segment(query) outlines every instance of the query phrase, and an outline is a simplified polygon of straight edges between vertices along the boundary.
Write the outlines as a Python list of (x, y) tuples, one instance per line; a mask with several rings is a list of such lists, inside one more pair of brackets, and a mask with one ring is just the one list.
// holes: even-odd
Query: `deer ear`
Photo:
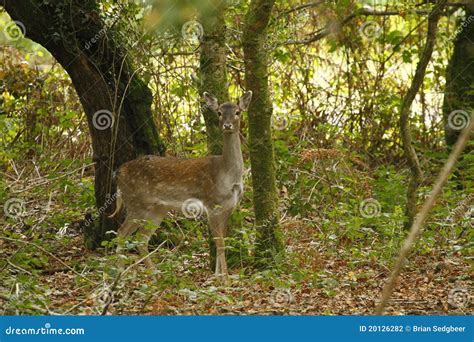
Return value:
[(213, 111), (216, 112), (218, 111), (219, 106), (217, 98), (216, 98), (207, 92), (204, 92), (203, 94), (206, 105)]
[(252, 91), (247, 91), (239, 100), (239, 106), (241, 111), (247, 111), (252, 98)]

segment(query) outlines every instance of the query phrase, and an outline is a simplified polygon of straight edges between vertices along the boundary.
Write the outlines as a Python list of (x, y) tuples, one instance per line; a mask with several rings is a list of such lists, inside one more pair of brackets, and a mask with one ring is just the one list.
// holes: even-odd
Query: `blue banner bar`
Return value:
[(150, 341), (157, 342), (234, 342), (280, 342), (295, 342), (316, 341), (320, 342), (393, 341), (401, 342), (414, 341), (447, 342), (451, 341), (474, 342), (473, 324), (474, 320), (472, 316), (172, 316), (108, 316), (104, 317), (88, 316), (0, 316), (0, 342), (19, 341), (56, 341), (119, 342), (123, 341), (144, 342)]

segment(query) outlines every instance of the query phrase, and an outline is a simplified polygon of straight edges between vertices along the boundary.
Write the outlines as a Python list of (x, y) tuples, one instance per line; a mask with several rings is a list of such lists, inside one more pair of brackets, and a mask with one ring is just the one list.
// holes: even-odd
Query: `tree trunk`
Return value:
[(46, 47), (68, 73), (77, 92), (87, 117), (92, 141), (95, 165), (95, 194), (98, 218), (86, 221), (85, 243), (90, 248), (96, 248), (105, 237), (107, 231), (117, 229), (120, 222), (119, 217), (113, 219), (107, 218), (114, 209), (113, 205), (116, 188), (113, 173), (121, 164), (142, 154), (164, 153), (164, 147), (161, 142), (151, 112), (151, 93), (146, 84), (140, 80), (122, 48), (111, 36), (100, 17), (96, 0), (72, 0), (66, 1), (56, 0), (39, 2), (32, 0), (4, 0), (4, 7), (13, 20), (21, 22), (26, 30), (25, 36)]
[(446, 81), (445, 94), (443, 106), (443, 116), (445, 131), (445, 141), (450, 148), (457, 140), (463, 127), (467, 126), (468, 121), (471, 119), (474, 111), (474, 92), (471, 90), (474, 85), (474, 5), (470, 6), (465, 6), (466, 17), (459, 27), (459, 32), (454, 42), (454, 50), (448, 65), (446, 72)]
[[(229, 101), (227, 69), (226, 62), (226, 35), (225, 16), (227, 5), (225, 1), (221, 1), (216, 7), (213, 7), (211, 11), (203, 13), (200, 18), (204, 34), (201, 41), (200, 62), (199, 92), (201, 95), (205, 92), (212, 93), (221, 103)], [(219, 119), (215, 112), (211, 111), (207, 106), (203, 104), (202, 111), (206, 126), (208, 154), (213, 155), (221, 155), (223, 142), (222, 132), (218, 124)], [(236, 241), (241, 241), (242, 237), (236, 236), (241, 229), (236, 229), (241, 225), (235, 214), (230, 217), (227, 236), (231, 236)], [(227, 250), (226, 255), (229, 268), (241, 264), (241, 253), (233, 252), (233, 250)], [(215, 270), (216, 254), (216, 246), (211, 234), (209, 234), (210, 256), (210, 269)]]
[(447, 1), (448, 0), (439, 0), (429, 16), (428, 23), (428, 31), (425, 46), (419, 60), (413, 80), (410, 87), (402, 101), (400, 112), (400, 131), (406, 160), (411, 172), (410, 180), (407, 191), (407, 201), (405, 211), (406, 220), (404, 225), (407, 229), (411, 227), (416, 214), (417, 200), (417, 191), (423, 179), (423, 175), (415, 149), (412, 144), (411, 128), (409, 120), (410, 108), (423, 82), (426, 70), (432, 55), (433, 50), (436, 38), (437, 28), (438, 22), (442, 11)]
[[(201, 95), (205, 92), (211, 93), (222, 103), (229, 100), (228, 87), (228, 83), (226, 67), (226, 53), (225, 48), (226, 30), (224, 18), (226, 7), (226, 1), (221, 1), (219, 5), (213, 11), (204, 13), (201, 17), (201, 21), (204, 33), (201, 43), (199, 91)], [(212, 155), (222, 155), (222, 132), (218, 125), (219, 117), (203, 103), (202, 110), (206, 126), (208, 152)]]
[(273, 6), (275, 0), (252, 0), (246, 16), (243, 37), (243, 43), (245, 70), (245, 75), (247, 90), (254, 92), (248, 113), (249, 117), (249, 149), (252, 173), (253, 198), (257, 229), (257, 238), (256, 255), (258, 263), (265, 264), (268, 259), (272, 259), (276, 253), (282, 249), (278, 224), (279, 220), (275, 168), (274, 151), (271, 127), (272, 105), (269, 92), (268, 79), (268, 55), (263, 43), (267, 40), (266, 32)]
[[(222, 103), (229, 100), (226, 64), (225, 38), (226, 36), (225, 18), (226, 3), (223, 1), (209, 13), (207, 11), (200, 16), (200, 21), (203, 26), (203, 36), (201, 41), (200, 62), (200, 74), (198, 87), (200, 95), (207, 91), (212, 94)], [(207, 147), (209, 155), (221, 155), (223, 146), (222, 133), (218, 125), (219, 121), (218, 116), (203, 103), (201, 107), (206, 126), (207, 142)], [(214, 271), (216, 260), (216, 249), (215, 242), (211, 234), (209, 234), (210, 256), (210, 269)]]

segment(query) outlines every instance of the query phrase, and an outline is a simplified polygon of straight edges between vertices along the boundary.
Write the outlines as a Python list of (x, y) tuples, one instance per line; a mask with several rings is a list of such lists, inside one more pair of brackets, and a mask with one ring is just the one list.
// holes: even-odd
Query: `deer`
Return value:
[[(139, 242), (137, 249), (146, 266), (153, 269), (154, 265), (148, 255), (148, 242), (166, 215), (171, 211), (181, 211), (187, 217), (200, 217), (203, 213), (207, 215), (210, 230), (216, 246), (215, 275), (227, 277), (228, 272), (225, 254), (225, 240), (229, 218), (243, 196), (243, 174), (244, 168), (240, 137), (240, 127), (241, 113), (247, 111), (252, 97), (252, 91), (247, 91), (239, 98), (238, 103), (226, 102), (219, 104), (218, 99), (207, 92), (202, 93), (206, 106), (219, 117), (219, 127), (222, 133), (223, 145), (222, 155), (212, 155), (204, 157), (187, 159), (174, 157), (164, 157), (153, 155), (144, 156), (124, 163), (117, 172), (117, 195), (116, 208), (111, 217), (115, 216), (122, 208), (126, 207), (126, 217), (117, 234), (118, 240), (117, 254), (121, 252), (120, 242), (136, 232)], [(144, 222), (151, 222), (153, 226), (141, 224)]]

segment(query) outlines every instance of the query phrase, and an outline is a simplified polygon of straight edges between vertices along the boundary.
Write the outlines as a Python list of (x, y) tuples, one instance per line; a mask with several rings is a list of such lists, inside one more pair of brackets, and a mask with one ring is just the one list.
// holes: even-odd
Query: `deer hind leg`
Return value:
[(166, 214), (166, 210), (158, 210), (153, 213), (153, 215), (149, 214), (149, 221), (151, 221), (152, 225), (146, 224), (138, 229), (137, 235), (139, 242), (137, 249), (141, 258), (147, 257), (144, 260), (145, 265), (150, 269), (154, 269), (154, 265), (151, 259), (147, 255), (149, 254), (148, 247), (149, 241), (151, 237), (159, 226), (160, 226), (161, 222)]
[[(119, 227), (117, 237), (118, 239), (116, 253), (120, 255), (123, 251), (123, 246), (125, 242), (124, 240), (138, 229), (139, 225), (139, 223), (130, 216), (128, 215), (122, 225)], [(123, 268), (124, 266), (124, 260), (119, 257), (118, 264), (119, 268)]]
[(117, 236), (119, 240), (117, 247), (117, 253), (120, 253), (122, 249), (123, 245), (123, 240), (132, 234), (138, 229), (139, 225), (139, 223), (130, 216), (127, 216), (125, 220), (118, 230), (118, 232)]

